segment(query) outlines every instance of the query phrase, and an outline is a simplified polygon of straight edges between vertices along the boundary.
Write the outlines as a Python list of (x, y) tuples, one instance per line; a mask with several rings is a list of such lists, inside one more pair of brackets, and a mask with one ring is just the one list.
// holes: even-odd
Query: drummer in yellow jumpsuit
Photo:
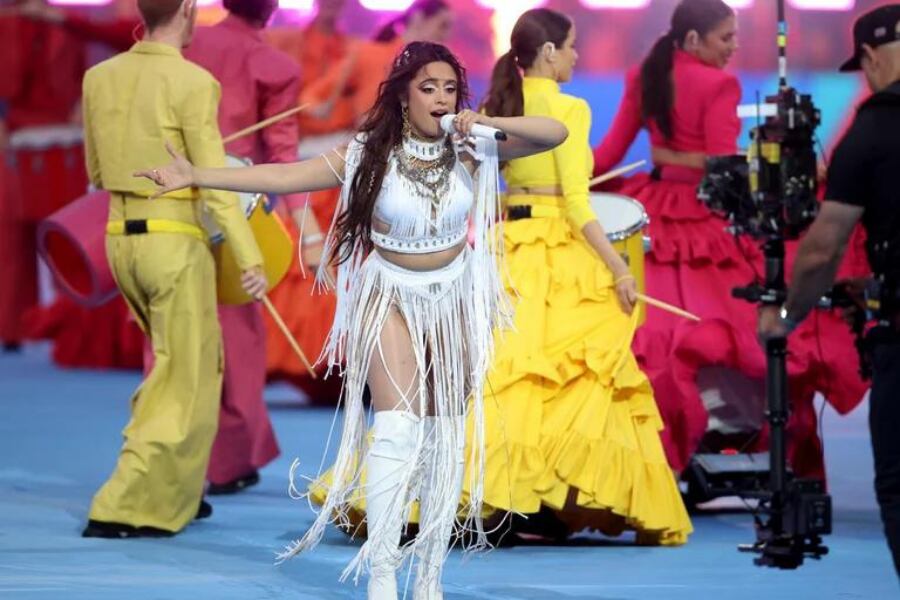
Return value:
[(83, 536), (115, 538), (174, 535), (196, 518), (210, 513), (208, 504), (200, 511), (206, 468), (217, 427), (222, 371), (222, 343), (216, 308), (215, 263), (199, 217), (205, 205), (228, 239), (242, 273), (243, 289), (258, 299), (266, 290), (261, 254), (234, 194), (209, 190), (184, 190), (153, 199), (153, 183), (133, 176), (138, 171), (167, 161), (166, 142), (197, 165), (212, 167), (225, 165), (225, 155), (217, 123), (219, 85), (209, 73), (182, 58), (180, 49), (189, 42), (196, 16), (195, 0), (137, 0), (147, 34), (128, 51), (93, 67), (84, 78), (83, 93), (86, 157), (91, 183), (111, 193), (106, 253), (118, 285), (142, 329), (150, 336), (155, 359), (153, 368), (132, 398), (132, 417), (124, 431), (125, 440), (114, 473), (95, 495)]

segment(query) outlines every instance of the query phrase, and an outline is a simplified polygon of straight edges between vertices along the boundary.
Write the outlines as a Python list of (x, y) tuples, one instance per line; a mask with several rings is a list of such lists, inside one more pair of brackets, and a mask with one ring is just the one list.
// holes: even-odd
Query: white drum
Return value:
[[(221, 243), (224, 239), (224, 234), (208, 210), (204, 207), (201, 217), (202, 225), (209, 235), (210, 241), (214, 244)], [(260, 193), (238, 193), (239, 200), (242, 212), (248, 220), (259, 203), (264, 200), (264, 195)], [(253, 163), (249, 159), (241, 158), (230, 155), (226, 155), (226, 167), (237, 167), (252, 166)]]
[(352, 131), (340, 131), (327, 134), (302, 137), (298, 146), (298, 160), (305, 160), (317, 157), (323, 154), (327, 154), (334, 148), (339, 147), (348, 143), (354, 134)]
[(82, 125), (59, 124), (55, 125), (30, 127), (20, 129), (12, 133), (9, 138), (9, 146), (13, 151), (22, 150), (45, 150), (51, 148), (61, 148), (81, 145), (83, 140)]
[[(590, 193), (590, 203), (598, 220), (603, 227), (609, 240), (625, 261), (635, 279), (638, 291), (642, 293), (645, 291), (645, 270), (644, 257), (648, 242), (644, 237), (643, 230), (649, 223), (649, 218), (641, 204), (636, 200), (623, 195), (607, 193)], [(644, 308), (642, 304), (639, 308), (639, 323), (643, 323), (645, 316)]]
[(608, 238), (612, 242), (622, 241), (641, 232), (649, 223), (649, 218), (642, 205), (637, 200), (623, 195), (608, 193), (590, 193), (590, 204), (598, 220), (604, 228)]

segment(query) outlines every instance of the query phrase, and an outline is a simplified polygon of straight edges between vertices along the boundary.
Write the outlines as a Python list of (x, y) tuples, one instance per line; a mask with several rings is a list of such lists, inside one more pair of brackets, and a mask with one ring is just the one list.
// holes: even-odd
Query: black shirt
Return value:
[(872, 254), (872, 243), (887, 240), (894, 253), (892, 262), (895, 268), (900, 268), (900, 80), (884, 90), (873, 95), (861, 105), (850, 128), (835, 150), (828, 171), (826, 199), (859, 206), (864, 209), (863, 222), (870, 242), (867, 246), (870, 263), (877, 272), (877, 259)]

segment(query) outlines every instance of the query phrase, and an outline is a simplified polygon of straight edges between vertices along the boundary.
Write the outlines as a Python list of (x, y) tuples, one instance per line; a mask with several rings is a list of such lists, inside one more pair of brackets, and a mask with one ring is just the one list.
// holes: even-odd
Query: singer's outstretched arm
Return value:
[(157, 196), (179, 189), (192, 186), (241, 192), (256, 192), (274, 194), (299, 193), (327, 189), (339, 186), (344, 175), (344, 159), (346, 147), (337, 148), (324, 155), (297, 163), (277, 164), (264, 164), (238, 168), (197, 168), (179, 154), (167, 143), (167, 149), (174, 160), (164, 167), (133, 173), (138, 177), (146, 177), (160, 186)]
[(506, 161), (550, 150), (563, 143), (568, 138), (568, 131), (565, 125), (552, 118), (537, 116), (520, 116), (516, 117), (491, 117), (489, 125), (507, 133), (508, 139), (499, 143), (500, 160)]
[(550, 150), (565, 141), (568, 135), (568, 130), (561, 122), (549, 117), (537, 116), (492, 117), (464, 109), (453, 120), (454, 127), (458, 130), (468, 131), (476, 123), (499, 129), (507, 135), (507, 140), (498, 143), (500, 159), (506, 161)]
[[(336, 149), (324, 155), (298, 163), (282, 164), (263, 164), (240, 168), (197, 168), (179, 154), (167, 143), (167, 149), (174, 160), (169, 165), (135, 173), (135, 176), (148, 178), (160, 186), (157, 195), (191, 186), (242, 192), (255, 192), (276, 194), (299, 193), (339, 187), (344, 176), (344, 157), (347, 147)], [(466, 110), (458, 114), (454, 120), (454, 126), (458, 131), (469, 132), (472, 124), (479, 123), (501, 129), (509, 138), (498, 145), (501, 160), (509, 160), (549, 150), (566, 140), (568, 132), (564, 125), (552, 118), (532, 116), (496, 118)]]

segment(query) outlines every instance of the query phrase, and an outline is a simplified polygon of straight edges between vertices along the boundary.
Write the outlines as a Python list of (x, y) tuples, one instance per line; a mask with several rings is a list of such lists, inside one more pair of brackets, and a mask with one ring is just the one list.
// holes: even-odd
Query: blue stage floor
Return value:
[[(128, 411), (128, 399), (139, 378), (133, 373), (58, 370), (50, 364), (45, 347), (33, 346), (23, 355), (0, 357), (0, 598), (220, 600), (364, 598), (364, 586), (341, 585), (336, 581), (355, 548), (342, 534), (332, 530), (317, 551), (277, 567), (273, 565), (274, 551), (305, 529), (312, 512), (286, 495), (288, 466), (297, 455), (307, 475), (315, 471), (332, 416), (329, 411), (297, 408), (278, 387), (268, 392), (272, 413), (284, 456), (262, 472), (262, 484), (240, 495), (213, 499), (215, 516), (192, 526), (174, 539), (118, 541), (79, 538), (91, 497), (113, 467)], [(463, 562), (460, 553), (451, 554), (445, 574), (445, 599), (523, 600), (576, 598), (598, 600), (666, 599), (884, 599), (900, 597), (874, 503), (865, 406), (843, 419), (828, 410), (824, 418), (831, 489), (835, 506), (835, 533), (826, 540), (832, 551), (822, 562), (810, 562), (795, 572), (754, 568), (749, 555), (737, 553), (736, 544), (753, 541), (751, 518), (746, 514), (726, 513), (695, 518), (696, 531), (687, 546), (673, 549), (633, 547), (624, 542), (562, 547), (522, 547), (500, 550)]]

